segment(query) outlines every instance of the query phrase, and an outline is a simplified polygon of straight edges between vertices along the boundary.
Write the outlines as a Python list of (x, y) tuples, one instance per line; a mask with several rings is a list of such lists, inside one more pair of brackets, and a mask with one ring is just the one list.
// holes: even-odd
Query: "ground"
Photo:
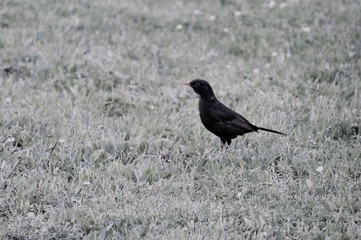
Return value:
[[(357, 0), (314, 0), (256, 1), (250, 0), (198, 1), (148, 1), (142, 0), (68, 1), (2, 0), (0, 10), (0, 234), (2, 239), (239, 239), (361, 239), (361, 138), (360, 134), (361, 120), (361, 2)], [(196, 78), (205, 79), (211, 83), (218, 98), (256, 125), (285, 132), (286, 137), (265, 132), (253, 133), (237, 138), (228, 149), (222, 149), (220, 140), (205, 129), (199, 119), (196, 93), (181, 84)]]

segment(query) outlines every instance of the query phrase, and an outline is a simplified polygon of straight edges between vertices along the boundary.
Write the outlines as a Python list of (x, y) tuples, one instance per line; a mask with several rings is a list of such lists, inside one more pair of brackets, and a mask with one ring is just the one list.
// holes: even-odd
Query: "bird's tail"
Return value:
[(257, 130), (267, 131), (270, 132), (283, 135), (286, 136), (286, 134), (278, 131), (273, 130), (260, 127), (257, 127)]

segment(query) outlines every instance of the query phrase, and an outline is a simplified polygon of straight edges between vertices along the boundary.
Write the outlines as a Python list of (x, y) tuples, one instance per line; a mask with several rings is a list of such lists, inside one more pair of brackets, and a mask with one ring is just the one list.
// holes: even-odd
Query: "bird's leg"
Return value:
[(224, 138), (220, 138), (221, 140), (221, 148), (224, 148), (226, 141)]
[[(221, 138), (222, 146), (221, 144), (222, 148), (226, 147), (228, 150), (228, 146), (229, 147), (231, 143), (231, 139), (227, 139)], [(227, 146), (226, 144), (227, 142)]]

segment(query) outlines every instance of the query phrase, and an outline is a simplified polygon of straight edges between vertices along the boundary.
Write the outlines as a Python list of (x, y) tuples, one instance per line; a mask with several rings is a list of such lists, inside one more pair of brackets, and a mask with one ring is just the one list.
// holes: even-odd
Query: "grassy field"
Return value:
[[(255, 0), (195, 1), (137, 0), (69, 1), (1, 0), (0, 5), (0, 227), (0, 239), (247, 239), (361, 239), (361, 229), (361, 2), (357, 0), (305, 0), (265, 1)], [(205, 129), (199, 120), (197, 96), (191, 89), (179, 84), (196, 78), (206, 79), (211, 83), (218, 98), (255, 124), (287, 133), (288, 137), (262, 132), (239, 137), (227, 150), (220, 149), (220, 140)]]

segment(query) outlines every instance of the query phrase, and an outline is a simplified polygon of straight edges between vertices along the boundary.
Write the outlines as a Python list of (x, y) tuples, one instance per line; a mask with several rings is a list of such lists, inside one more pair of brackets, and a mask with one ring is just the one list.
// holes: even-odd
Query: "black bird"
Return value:
[(220, 137), (223, 147), (226, 142), (229, 146), (231, 144), (231, 140), (235, 138), (239, 135), (242, 135), (251, 132), (258, 132), (258, 130), (266, 131), (279, 134), (286, 135), (284, 133), (273, 130), (255, 126), (249, 122), (242, 116), (236, 112), (227, 107), (218, 100), (215, 95), (210, 85), (207, 81), (199, 79), (195, 79), (188, 83), (182, 83), (191, 87), (200, 97), (199, 103), (199, 107), (200, 117), (203, 124), (208, 130), (219, 137)]

